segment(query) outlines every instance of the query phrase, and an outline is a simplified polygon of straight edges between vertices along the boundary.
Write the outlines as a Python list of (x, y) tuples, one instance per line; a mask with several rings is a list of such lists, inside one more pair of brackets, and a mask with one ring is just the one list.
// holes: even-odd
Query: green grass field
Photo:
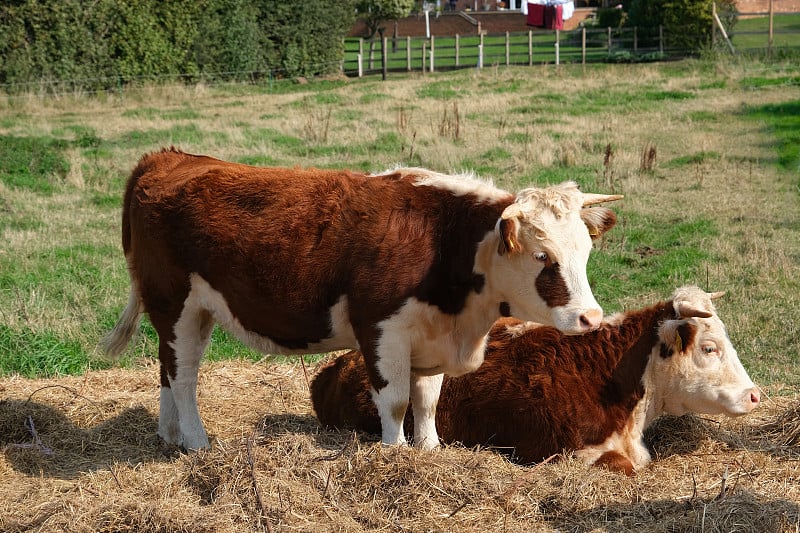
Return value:
[[(737, 51), (754, 51), (765, 50), (769, 43), (769, 18), (765, 16), (750, 18), (740, 18), (733, 29), (732, 42)], [(773, 45), (774, 49), (787, 48), (793, 48), (796, 52), (800, 45), (800, 14), (783, 14), (773, 16)]]
[[(450, 172), (473, 169), (509, 189), (574, 179), (587, 191), (626, 194), (626, 199), (614, 206), (620, 223), (595, 249), (588, 269), (597, 297), (608, 313), (668, 297), (676, 286), (689, 283), (728, 292), (718, 308), (752, 377), (775, 393), (797, 390), (800, 379), (800, 179), (800, 102), (797, 91), (800, 68), (794, 63), (724, 62), (685, 61), (643, 65), (497, 67), (430, 74), (392, 75), (388, 81), (370, 78), (252, 86), (151, 87), (98, 96), (0, 98), (0, 373), (31, 377), (82, 372), (108, 365), (97, 357), (96, 341), (112, 326), (127, 299), (128, 279), (120, 243), (120, 201), (125, 180), (141, 154), (174, 144), (187, 151), (253, 164), (382, 170), (399, 163)], [(214, 332), (209, 358), (261, 358), (221, 331)], [(122, 364), (133, 365), (156, 354), (155, 333), (146, 323)]]

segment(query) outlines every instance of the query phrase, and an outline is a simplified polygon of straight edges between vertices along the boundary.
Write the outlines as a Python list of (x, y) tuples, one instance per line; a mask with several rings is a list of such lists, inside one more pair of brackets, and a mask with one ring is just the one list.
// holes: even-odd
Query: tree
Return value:
[(266, 58), (270, 68), (280, 70), (282, 76), (308, 76), (337, 71), (344, 54), (344, 38), (351, 28), (355, 17), (354, 0), (338, 0), (334, 2), (327, 0), (307, 0), (303, 3), (277, 2), (273, 0), (255, 0), (261, 4), (260, 26), (264, 36)]
[[(712, 9), (712, 0), (632, 0), (627, 25), (639, 27), (640, 45), (649, 46), (657, 39), (659, 25), (663, 25), (668, 46), (692, 50), (698, 50), (710, 44), (713, 26)], [(736, 9), (735, 0), (716, 0), (718, 13), (730, 30), (736, 18)]]
[(380, 27), (382, 22), (394, 20), (408, 16), (415, 4), (415, 0), (359, 0), (356, 5), (359, 18), (363, 18), (368, 30), (368, 39), (373, 39)]

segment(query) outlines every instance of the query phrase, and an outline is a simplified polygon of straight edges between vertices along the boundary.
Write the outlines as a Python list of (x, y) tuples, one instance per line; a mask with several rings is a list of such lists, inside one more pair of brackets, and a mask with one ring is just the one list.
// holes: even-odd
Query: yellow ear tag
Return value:
[(683, 349), (682, 340), (679, 333), (677, 331), (676, 333), (675, 344), (675, 348), (679, 353), (683, 353)]
[(510, 241), (512, 240), (508, 241), (508, 245), (509, 251), (511, 251), (513, 252), (515, 248), (514, 241)]
[(592, 226), (589, 230), (590, 237), (592, 237), (593, 238), (598, 236), (599, 234), (599, 232), (596, 227)]

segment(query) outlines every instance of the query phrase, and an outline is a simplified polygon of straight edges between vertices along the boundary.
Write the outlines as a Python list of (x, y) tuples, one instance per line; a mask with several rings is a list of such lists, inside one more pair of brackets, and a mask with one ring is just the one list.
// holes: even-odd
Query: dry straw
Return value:
[(311, 412), (306, 378), (302, 366), (239, 363), (209, 363), (201, 368), (200, 399), (201, 413), (212, 436), (213, 449), (188, 455), (162, 445), (157, 438), (157, 369), (147, 361), (141, 369), (97, 371), (84, 376), (32, 381), (11, 377), (0, 380), (0, 477), (0, 531), (500, 531), (736, 531), (789, 532), (800, 528), (800, 455), (797, 444), (798, 406), (787, 401), (770, 400), (757, 415), (736, 420), (683, 417), (662, 419), (646, 434), (657, 461), (633, 478), (585, 466), (563, 454), (535, 466), (517, 466), (495, 451), (449, 446), (433, 452), (381, 447), (374, 436), (322, 430)]

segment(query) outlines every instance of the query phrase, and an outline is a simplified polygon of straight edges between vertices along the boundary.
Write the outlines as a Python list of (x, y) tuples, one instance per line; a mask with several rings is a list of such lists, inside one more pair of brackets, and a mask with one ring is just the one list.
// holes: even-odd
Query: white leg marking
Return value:
[(436, 407), (440, 393), (444, 375), (422, 376), (411, 374), (411, 396), (414, 419), (414, 445), (425, 450), (430, 450), (435, 448), (440, 444), (435, 422)]
[(403, 421), (409, 400), (409, 388), (411, 373), (410, 349), (407, 340), (394, 332), (388, 334), (384, 334), (380, 341), (377, 352), (378, 354), (377, 367), (379, 374), (389, 383), (379, 391), (372, 391), (372, 396), (381, 420), (383, 444), (390, 445), (407, 444), (403, 429)]
[(200, 361), (209, 342), (214, 323), (209, 313), (198, 305), (194, 292), (190, 292), (180, 317), (174, 327), (175, 339), (171, 345), (175, 352), (176, 370), (176, 378), (169, 381), (175, 406), (178, 413), (180, 431), (182, 435), (182, 445), (188, 450), (209, 448), (209, 442), (199, 414), (196, 393)]
[(160, 393), (160, 407), (158, 429), (157, 433), (167, 444), (181, 445), (182, 441), (180, 432), (178, 411), (170, 388), (162, 386)]

